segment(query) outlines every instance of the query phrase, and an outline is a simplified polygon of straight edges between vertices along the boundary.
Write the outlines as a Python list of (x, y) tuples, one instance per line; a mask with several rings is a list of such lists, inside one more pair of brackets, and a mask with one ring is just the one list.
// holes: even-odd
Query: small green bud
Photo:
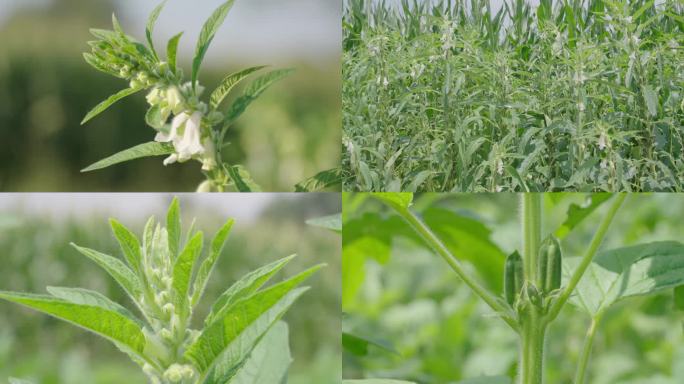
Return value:
[(136, 79), (132, 79), (129, 84), (130, 88), (137, 89), (141, 89), (145, 87), (145, 85), (138, 80)]
[(215, 125), (223, 121), (224, 116), (222, 112), (217, 111), (213, 111), (208, 114), (207, 118), (209, 122), (211, 125)]
[(506, 258), (504, 272), (504, 295), (506, 300), (509, 305), (514, 305), (517, 297), (521, 292), (524, 279), (522, 258), (518, 252), (516, 250)]
[(547, 294), (561, 287), (562, 261), (561, 248), (558, 240), (555, 236), (551, 235), (542, 242), (539, 250), (538, 269), (538, 284), (543, 293)]
[(536, 286), (533, 284), (527, 284), (526, 287), (526, 294), (530, 302), (535, 306), (539, 308), (542, 308), (543, 304), (542, 298), (540, 293)]

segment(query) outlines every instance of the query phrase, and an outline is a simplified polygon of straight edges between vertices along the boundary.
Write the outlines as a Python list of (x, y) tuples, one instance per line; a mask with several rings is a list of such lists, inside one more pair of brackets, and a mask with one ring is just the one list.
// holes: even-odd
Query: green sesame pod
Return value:
[(561, 277), (562, 259), (560, 243), (556, 237), (551, 235), (542, 242), (540, 247), (538, 263), (538, 284), (541, 290), (546, 294), (550, 293), (552, 291), (560, 288), (561, 284)]
[(504, 296), (509, 305), (514, 305), (517, 296), (521, 291), (524, 278), (523, 271), (523, 266), (522, 259), (519, 253), (515, 251), (506, 258), (504, 272)]

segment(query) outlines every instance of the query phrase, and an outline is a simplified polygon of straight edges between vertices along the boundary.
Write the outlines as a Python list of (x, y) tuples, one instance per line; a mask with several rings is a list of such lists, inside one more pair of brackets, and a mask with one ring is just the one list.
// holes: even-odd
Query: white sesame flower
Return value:
[(611, 15), (610, 14), (606, 14), (604, 17), (604, 20), (608, 22), (612, 21), (613, 19)]
[(389, 85), (389, 82), (387, 77), (384, 77), (383, 82), (383, 86), (386, 87)]
[(607, 146), (607, 138), (605, 134), (603, 133), (600, 134), (598, 141), (598, 146), (600, 150), (605, 150), (605, 149)]
[(499, 175), (503, 175), (504, 169), (504, 165), (502, 160), (500, 159), (498, 159), (497, 162), (497, 172)]
[(503, 186), (501, 186), (497, 185), (495, 188), (496, 192), (502, 192), (503, 190)]
[(177, 161), (182, 162), (189, 160), (195, 156), (203, 154), (206, 151), (201, 142), (201, 122), (202, 114), (199, 112), (195, 112), (191, 115), (186, 112), (182, 112), (173, 119), (170, 133), (159, 132), (155, 138), (155, 141), (162, 142), (172, 142), (176, 151), (164, 161), (165, 165), (171, 164)]
[(580, 112), (584, 112), (586, 109), (586, 107), (584, 103), (583, 102), (579, 102), (578, 105), (578, 109)]
[(202, 158), (202, 170), (209, 171), (215, 168), (217, 164), (216, 159), (216, 153), (214, 143), (211, 137), (208, 136), (203, 140), (202, 145), (204, 148), (204, 155)]

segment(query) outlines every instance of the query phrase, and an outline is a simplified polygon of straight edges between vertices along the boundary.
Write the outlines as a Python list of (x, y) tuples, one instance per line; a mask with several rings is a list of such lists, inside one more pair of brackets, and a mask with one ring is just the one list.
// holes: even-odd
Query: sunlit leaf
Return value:
[(229, 0), (220, 6), (219, 6), (205, 23), (200, 34), (197, 44), (192, 66), (192, 82), (193, 86), (196, 84), (200, 67), (208, 48), (220, 26), (222, 25), (228, 13), (234, 4), (234, 0)]
[(0, 298), (9, 301), (40, 311), (71, 323), (93, 332), (116, 343), (120, 346), (124, 347), (137, 354), (142, 354), (146, 343), (144, 335), (136, 322), (117, 312), (97, 306), (71, 303), (51, 296), (9, 292), (0, 291)]
[(231, 381), (230, 384), (274, 384), (285, 383), (287, 378), (287, 373), (292, 360), (289, 347), (289, 333), (287, 324), (281, 321), (279, 321), (272, 327), (250, 354), (250, 356)]
[[(662, 241), (615, 249), (602, 252), (597, 255), (578, 285), (570, 302), (592, 315), (596, 314), (606, 309), (615, 302), (628, 297), (652, 294), (668, 288), (684, 285), (684, 244), (672, 241)], [(567, 280), (579, 261), (579, 258), (567, 258), (564, 263), (564, 276)]]
[(147, 142), (122, 151), (95, 163), (82, 170), (81, 172), (87, 172), (102, 169), (114, 165), (136, 159), (150, 157), (168, 155), (175, 152), (173, 145), (169, 143)]
[(216, 89), (212, 93), (210, 99), (210, 104), (212, 108), (218, 108), (221, 103), (234, 87), (251, 74), (266, 67), (264, 66), (255, 66), (232, 74), (224, 78)]
[(142, 89), (130, 88), (126, 89), (122, 90), (115, 94), (111, 96), (96, 106), (89, 112), (87, 114), (81, 122), (81, 126), (86, 123), (107, 109), (118, 101), (126, 97), (136, 93)]

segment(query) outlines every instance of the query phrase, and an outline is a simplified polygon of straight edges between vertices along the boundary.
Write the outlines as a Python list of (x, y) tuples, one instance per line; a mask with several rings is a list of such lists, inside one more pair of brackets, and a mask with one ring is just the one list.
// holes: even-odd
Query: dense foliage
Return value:
[(499, 10), (488, 0), (418, 2), (403, 0), (396, 7), (383, 1), (348, 0), (344, 10), (343, 102), (345, 190), (426, 191), (679, 191), (684, 189), (684, 8), (681, 1), (542, 0), (537, 8), (524, 0), (505, 0)]

